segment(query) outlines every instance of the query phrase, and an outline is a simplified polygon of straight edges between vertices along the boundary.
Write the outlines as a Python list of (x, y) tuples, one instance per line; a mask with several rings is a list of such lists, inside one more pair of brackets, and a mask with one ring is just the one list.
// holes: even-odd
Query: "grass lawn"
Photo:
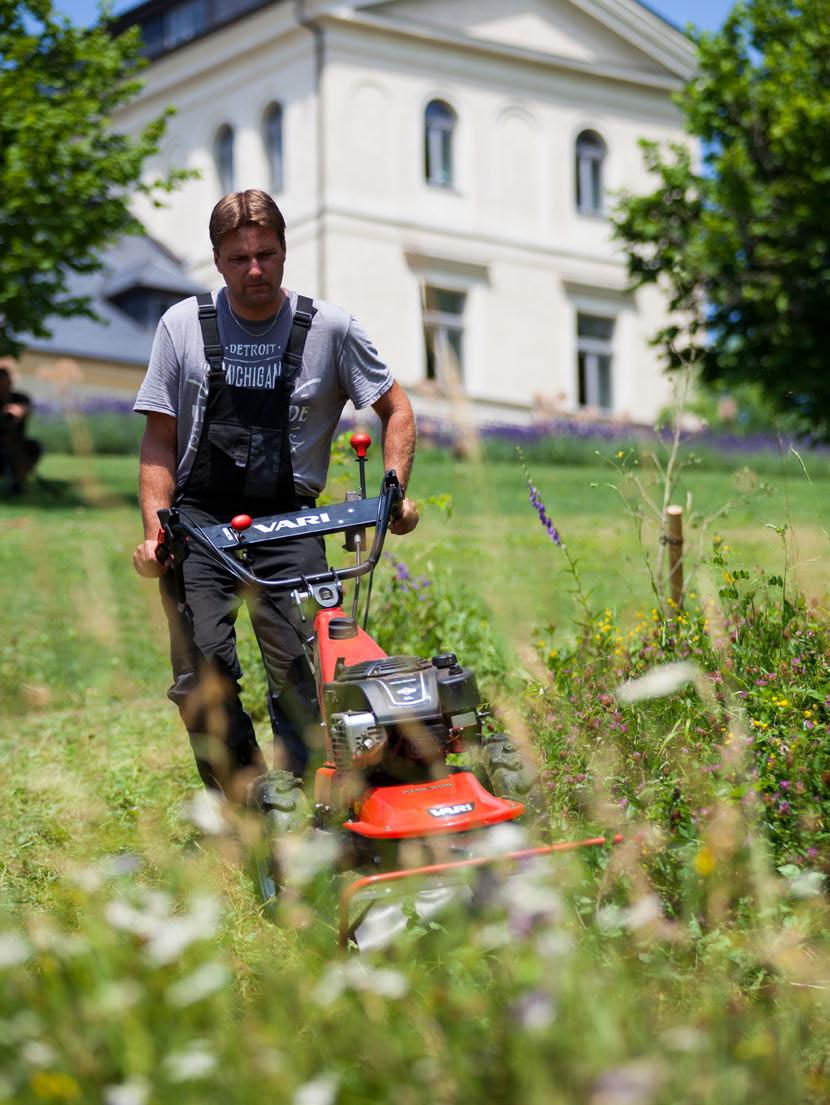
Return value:
[[(47, 456), (42, 468), (47, 487), (37, 486), (26, 502), (0, 505), (0, 593), (7, 629), (0, 647), (0, 710), (15, 712), (48, 703), (53, 709), (88, 702), (129, 702), (140, 696), (160, 696), (167, 679), (166, 631), (154, 584), (137, 580), (130, 567), (130, 554), (139, 535), (135, 458)], [(390, 537), (386, 549), (420, 574), (450, 578), (477, 592), (492, 614), (494, 629), (512, 643), (526, 641), (535, 625), (552, 622), (567, 633), (575, 610), (564, 558), (551, 543), (528, 502), (523, 475), (518, 465), (458, 462), (442, 452), (421, 453), (411, 491), (419, 498), (446, 493), (452, 498), (452, 516), (427, 506), (420, 528), (404, 539)], [(610, 606), (624, 618), (653, 600), (636, 530), (611, 482), (624, 483), (609, 466), (595, 468), (542, 468), (531, 473), (597, 607)], [(830, 571), (825, 507), (830, 489), (822, 482), (809, 482), (794, 463), (768, 491), (758, 490), (737, 503), (716, 525), (740, 562), (780, 572), (784, 562), (781, 538), (770, 526), (791, 525), (791, 557), (806, 594), (825, 595)], [(736, 497), (736, 476), (697, 472), (680, 489), (679, 502), (691, 495), (693, 511), (710, 514)], [(646, 527), (643, 540), (650, 552), (654, 547), (653, 528)], [(694, 553), (699, 532), (690, 526), (686, 534)], [(369, 488), (377, 485), (379, 469), (371, 470)], [(333, 540), (329, 554), (339, 555)]]
[[(139, 534), (135, 458), (48, 456), (43, 463), (42, 480), (24, 502), (0, 505), (0, 598), (5, 614), (0, 653), (0, 728), (7, 892), (13, 897), (39, 898), (38, 886), (54, 877), (57, 855), (125, 848), (136, 842), (148, 817), (171, 817), (185, 790), (197, 783), (188, 746), (174, 709), (163, 697), (169, 680), (166, 631), (154, 585), (134, 577), (129, 557)], [(447, 492), (453, 499), (450, 518), (429, 506), (417, 531), (405, 539), (391, 538), (387, 548), (418, 573), (446, 576), (477, 592), (491, 612), (494, 629), (515, 645), (528, 641), (535, 626), (553, 621), (568, 633), (574, 605), (564, 559), (533, 516), (519, 464), (459, 462), (440, 452), (421, 453), (411, 491), (420, 498)], [(595, 605), (614, 607), (624, 618), (652, 600), (636, 532), (610, 482), (613, 469), (541, 468), (532, 473), (552, 517), (576, 558)], [(811, 484), (794, 464), (768, 492), (756, 492), (717, 523), (741, 561), (779, 571), (783, 563), (781, 539), (767, 524), (791, 524), (801, 580), (810, 594), (827, 593), (826, 484)], [(695, 509), (711, 512), (734, 496), (734, 477), (700, 472), (687, 480)], [(370, 475), (370, 488), (378, 482), (378, 468)]]

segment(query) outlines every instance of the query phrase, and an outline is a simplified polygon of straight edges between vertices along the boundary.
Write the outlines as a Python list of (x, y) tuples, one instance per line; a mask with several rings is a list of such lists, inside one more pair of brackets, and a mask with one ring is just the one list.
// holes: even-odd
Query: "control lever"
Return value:
[(356, 460), (359, 465), (361, 498), (366, 499), (366, 487), (365, 468), (366, 456), (368, 449), (371, 444), (371, 439), (370, 435), (364, 432), (357, 432), (351, 435), (350, 441), (350, 445), (356, 455)]

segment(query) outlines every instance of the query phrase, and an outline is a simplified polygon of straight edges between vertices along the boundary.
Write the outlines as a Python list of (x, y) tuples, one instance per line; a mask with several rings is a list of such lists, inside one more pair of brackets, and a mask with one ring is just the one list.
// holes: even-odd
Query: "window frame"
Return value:
[(455, 166), (454, 162), (455, 142), (458, 120), (458, 114), (449, 102), (439, 98), (434, 98), (425, 106), (423, 119), (424, 129), (424, 179), (427, 186), (452, 190), (455, 186)]
[(279, 101), (273, 101), (265, 109), (262, 115), (262, 136), (268, 170), (269, 188), (272, 195), (280, 195), (285, 189), (284, 126), (284, 107)]
[(607, 143), (597, 131), (590, 129), (585, 129), (578, 134), (574, 146), (575, 162), (575, 189), (576, 209), (578, 214), (599, 217), (606, 215), (605, 200), (605, 168), (608, 152)]
[[(577, 384), (576, 391), (577, 407), (582, 410), (591, 409), (610, 414), (614, 408), (614, 338), (618, 323), (617, 316), (578, 310), (576, 316), (576, 358)], [(601, 338), (579, 334), (581, 318), (599, 320), (610, 323), (610, 332), (608, 338)], [(602, 402), (604, 389), (607, 393), (607, 402)], [(602, 379), (603, 370), (606, 376), (604, 388)]]
[(235, 191), (236, 170), (235, 147), (235, 130), (231, 124), (224, 122), (216, 130), (213, 143), (214, 167), (221, 192), (224, 196)]
[[(422, 323), (425, 356), (424, 379), (443, 388), (464, 384), (465, 375), (466, 319), (469, 298), (467, 290), (431, 280), (423, 280), (421, 285)], [(428, 294), (430, 290), (447, 293), (460, 298), (460, 310), (456, 313), (428, 306)], [(441, 367), (441, 354), (438, 347), (442, 339), (446, 344), (446, 348), (452, 352), (457, 363), (457, 379), (452, 379), (452, 374), (444, 372)]]

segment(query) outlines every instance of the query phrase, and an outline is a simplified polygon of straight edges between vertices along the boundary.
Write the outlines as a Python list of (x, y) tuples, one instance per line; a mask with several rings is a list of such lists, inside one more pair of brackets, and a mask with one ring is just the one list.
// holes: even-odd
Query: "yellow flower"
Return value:
[(80, 1088), (77, 1082), (70, 1076), (62, 1072), (38, 1071), (31, 1077), (31, 1088), (36, 1096), (45, 1099), (68, 1101), (75, 1101), (80, 1096)]
[(625, 454), (623, 450), (620, 450), (615, 454), (617, 459), (623, 458)]
[(789, 704), (789, 700), (785, 698), (781, 698), (778, 702), (779, 707), (787, 707)]
[(708, 877), (714, 871), (716, 864), (715, 858), (712, 852), (707, 845), (703, 845), (694, 858), (693, 865), (696, 873), (702, 877)]

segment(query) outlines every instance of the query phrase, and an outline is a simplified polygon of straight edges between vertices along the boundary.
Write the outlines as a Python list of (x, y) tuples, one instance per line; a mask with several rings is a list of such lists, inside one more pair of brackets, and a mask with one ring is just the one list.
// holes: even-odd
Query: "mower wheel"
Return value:
[(301, 780), (289, 771), (273, 771), (256, 779), (251, 786), (248, 805), (262, 813), (264, 821), (264, 827), (261, 838), (252, 851), (253, 873), (258, 892), (263, 902), (266, 914), (273, 919), (281, 881), (275, 846), (280, 837), (307, 829), (310, 823), (310, 811)]
[(538, 774), (507, 735), (503, 733), (490, 733), (483, 736), (474, 770), (480, 782), (496, 796), (522, 802), (530, 816), (538, 816), (545, 810), (545, 803)]

